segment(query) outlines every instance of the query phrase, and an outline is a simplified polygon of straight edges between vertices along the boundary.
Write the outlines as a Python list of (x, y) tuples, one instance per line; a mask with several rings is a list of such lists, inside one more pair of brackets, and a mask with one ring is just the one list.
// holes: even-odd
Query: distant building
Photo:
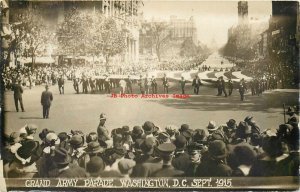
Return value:
[(192, 38), (193, 41), (196, 45), (197, 43), (197, 29), (193, 18), (192, 16), (189, 20), (179, 19), (175, 16), (171, 16), (170, 19), (170, 25), (171, 37), (175, 39), (179, 39)]

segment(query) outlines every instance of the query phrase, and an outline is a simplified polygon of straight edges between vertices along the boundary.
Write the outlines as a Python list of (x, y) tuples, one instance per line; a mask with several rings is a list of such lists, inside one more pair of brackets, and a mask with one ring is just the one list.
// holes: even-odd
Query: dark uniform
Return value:
[(168, 93), (169, 81), (167, 77), (165, 75), (162, 80), (163, 84), (164, 92), (165, 93), (169, 94)]
[(221, 95), (223, 91), (224, 95), (225, 93), (225, 97), (227, 97), (227, 94), (225, 86), (226, 88), (225, 83), (225, 82), (222, 76), (221, 78), (221, 88), (222, 90)]
[(244, 101), (244, 96), (246, 89), (247, 91), (246, 85), (244, 81), (244, 79), (242, 79), (239, 84), (239, 94), (240, 92), (241, 101)]
[(145, 88), (144, 83), (142, 77), (143, 76), (141, 76), (138, 82), (138, 86), (139, 84), (141, 94), (144, 94), (145, 92)]
[(127, 92), (127, 93), (131, 93), (132, 94), (133, 93), (132, 86), (133, 83), (131, 79), (130, 78), (129, 76), (126, 80)]
[(87, 78), (83, 77), (81, 81), (82, 85), (82, 92), (84, 93), (88, 93), (88, 82)]
[(43, 107), (43, 118), (49, 118), (49, 112), (51, 104), (51, 103), (53, 100), (53, 96), (51, 92), (49, 90), (48, 92), (48, 87), (46, 84), (46, 90), (42, 92), (41, 99), (41, 103)]
[(183, 94), (185, 94), (185, 87), (186, 81), (182, 76), (182, 80), (181, 78), (180, 82), (182, 93)]
[(58, 85), (60, 94), (64, 94), (64, 80), (62, 76), (60, 76), (60, 78), (58, 80)]
[(155, 78), (153, 77), (152, 76), (151, 82), (152, 92), (153, 94), (157, 94), (157, 83)]
[(161, 169), (156, 172), (151, 176), (156, 177), (179, 177), (184, 176), (184, 171), (179, 170), (173, 167), (170, 163), (172, 160), (173, 155), (176, 148), (174, 144), (170, 143), (162, 143), (164, 144), (160, 144), (157, 148), (160, 155), (163, 160), (163, 165)]
[(73, 81), (73, 85), (74, 89), (78, 95), (79, 93), (79, 79), (78, 78), (74, 78)]
[(197, 77), (196, 77), (193, 79), (192, 86), (194, 86), (194, 94), (197, 94), (198, 96), (199, 92), (199, 89), (201, 84), (201, 80)]
[(18, 103), (20, 102), (21, 109), (24, 113), (24, 108), (22, 98), (23, 89), (21, 85), (20, 84), (19, 82), (18, 84), (16, 84), (13, 86), (14, 96), (15, 107), (17, 112), (19, 111)]

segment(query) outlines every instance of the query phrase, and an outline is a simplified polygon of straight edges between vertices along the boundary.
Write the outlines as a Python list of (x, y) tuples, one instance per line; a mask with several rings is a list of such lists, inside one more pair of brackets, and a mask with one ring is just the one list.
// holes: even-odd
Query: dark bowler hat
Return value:
[(143, 133), (143, 131), (141, 127), (139, 126), (134, 126), (132, 131), (132, 135), (139, 136), (137, 135), (142, 135)]
[(91, 176), (100, 176), (100, 174), (104, 169), (105, 165), (102, 159), (103, 158), (97, 157), (99, 156), (94, 156), (94, 158), (93, 156), (87, 164), (86, 167), (87, 172), (91, 174)]
[(226, 157), (227, 153), (226, 146), (224, 142), (220, 140), (216, 140), (211, 142), (208, 148), (209, 154), (215, 159), (221, 159), (225, 157)]
[(145, 133), (149, 133), (149, 134), (153, 132), (154, 126), (154, 124), (152, 122), (148, 121), (146, 121), (142, 127)]
[(51, 131), (49, 129), (45, 128), (39, 133), (39, 137), (42, 141), (43, 140), (47, 137), (45, 136)]
[(162, 143), (164, 144), (160, 144), (157, 149), (158, 149), (159, 152), (161, 156), (169, 156), (173, 154), (174, 154), (174, 152), (176, 148), (176, 146), (174, 144), (170, 143)]
[(238, 126), (236, 130), (236, 136), (243, 139), (247, 137), (247, 136), (251, 134), (251, 126), (250, 128), (246, 122), (243, 122), (241, 121)]
[(226, 124), (227, 124), (228, 128), (232, 129), (236, 129), (237, 128), (236, 121), (234, 119), (230, 119)]
[(128, 133), (126, 134), (130, 133), (129, 126), (123, 126), (122, 129), (122, 133)]
[(70, 163), (71, 161), (70, 155), (69, 155), (67, 150), (63, 148), (56, 148), (54, 152), (54, 155), (52, 159), (56, 164), (61, 165), (66, 165)]
[(28, 124), (25, 128), (28, 135), (35, 134), (38, 127), (36, 126), (38, 125), (32, 124)]
[(100, 147), (100, 144), (97, 142), (93, 141), (91, 142), (90, 142), (85, 150), (86, 152), (91, 154), (100, 153), (104, 152), (104, 148)]
[(207, 136), (205, 130), (201, 129), (196, 129), (194, 132), (193, 139), (194, 141), (199, 143), (200, 142), (205, 141)]
[(185, 138), (183, 135), (178, 135), (175, 140), (174, 143), (176, 147), (177, 150), (184, 150), (186, 146), (187, 142), (186, 136)]
[(170, 138), (170, 135), (166, 132), (160, 132), (158, 135), (158, 139), (160, 139), (164, 140)]
[(201, 150), (205, 147), (203, 145), (195, 142), (192, 142), (192, 143), (188, 145), (187, 150), (188, 148), (188, 153), (191, 154), (198, 153), (196, 152), (201, 152)]
[(74, 135), (70, 140), (70, 145), (75, 146), (73, 147), (78, 147), (82, 146), (84, 141), (83, 142), (83, 137), (79, 135)]
[(183, 132), (189, 130), (189, 125), (187, 124), (182, 124), (179, 130), (179, 132)]
[(193, 131), (191, 129), (187, 129), (189, 130), (183, 131), (181, 132), (181, 136), (182, 134), (188, 141), (193, 135)]
[(62, 132), (58, 134), (58, 138), (59, 137), (61, 141), (64, 141), (71, 138), (70, 137), (66, 132)]
[(281, 140), (275, 136), (267, 136), (263, 138), (262, 145), (263, 150), (271, 157), (277, 157), (282, 155), (283, 153), (283, 148), (281, 142)]
[(146, 154), (151, 155), (153, 153), (154, 147), (156, 143), (155, 144), (155, 139), (151, 137), (147, 138), (143, 141), (143, 142), (140, 147), (143, 153)]

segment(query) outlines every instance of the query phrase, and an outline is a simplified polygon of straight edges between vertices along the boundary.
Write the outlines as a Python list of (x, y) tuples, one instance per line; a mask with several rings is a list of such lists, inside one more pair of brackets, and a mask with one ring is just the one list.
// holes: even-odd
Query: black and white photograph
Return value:
[(299, 84), (299, 68), (300, 22), (299, 1), (244, 0), (120, 0), (0, 0), (1, 24), (0, 105), (1, 121), (0, 191), (33, 190), (118, 190), (218, 190), (299, 190)]

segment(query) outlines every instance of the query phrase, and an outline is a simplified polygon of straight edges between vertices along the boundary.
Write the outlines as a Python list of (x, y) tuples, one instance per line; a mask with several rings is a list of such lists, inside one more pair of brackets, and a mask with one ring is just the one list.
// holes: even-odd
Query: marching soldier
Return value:
[(225, 97), (227, 97), (227, 93), (225, 87), (225, 82), (223, 76), (220, 77), (221, 81), (221, 95), (223, 91), (225, 95)]
[(218, 92), (217, 96), (221, 96), (222, 94), (222, 83), (220, 77), (219, 77), (216, 83), (217, 83), (217, 86)]
[(243, 77), (240, 81), (239, 86), (239, 91), (241, 99), (241, 101), (244, 101), (244, 95), (246, 90), (247, 90), (244, 78)]
[(76, 78), (76, 76), (73, 80), (73, 85), (74, 89), (78, 95), (79, 93), (79, 78)]
[(154, 76), (152, 76), (151, 82), (152, 92), (153, 94), (157, 94), (157, 84), (156, 80)]
[(183, 94), (185, 94), (185, 87), (186, 81), (182, 75), (180, 82), (182, 93)]
[(139, 85), (141, 94), (144, 94), (145, 92), (145, 86), (143, 85), (145, 85), (143, 81), (142, 75), (140, 75), (140, 80), (139, 78), (138, 85)]
[(24, 110), (23, 101), (22, 99), (23, 89), (21, 85), (21, 79), (20, 81), (19, 79), (17, 84), (14, 84), (13, 88), (14, 94), (15, 107), (17, 112), (19, 112), (19, 110), (18, 103), (20, 102), (22, 112), (26, 111)]
[(58, 85), (60, 94), (64, 94), (64, 79), (62, 75), (61, 75), (58, 80)]
[(165, 73), (164, 76), (162, 80), (163, 82), (164, 93), (167, 93), (168, 94), (169, 81)]
[(106, 76), (104, 85), (105, 87), (105, 91), (106, 93), (110, 93), (111, 91), (110, 82), (110, 80), (107, 74)]
[(126, 79), (127, 93), (131, 93), (132, 95), (133, 92), (132, 87), (132, 83), (133, 83), (129, 75), (128, 74), (128, 78)]
[(197, 95), (199, 94), (199, 90), (201, 83), (201, 81), (198, 75), (197, 74), (193, 80), (192, 86), (194, 86), (194, 94), (198, 94)]

